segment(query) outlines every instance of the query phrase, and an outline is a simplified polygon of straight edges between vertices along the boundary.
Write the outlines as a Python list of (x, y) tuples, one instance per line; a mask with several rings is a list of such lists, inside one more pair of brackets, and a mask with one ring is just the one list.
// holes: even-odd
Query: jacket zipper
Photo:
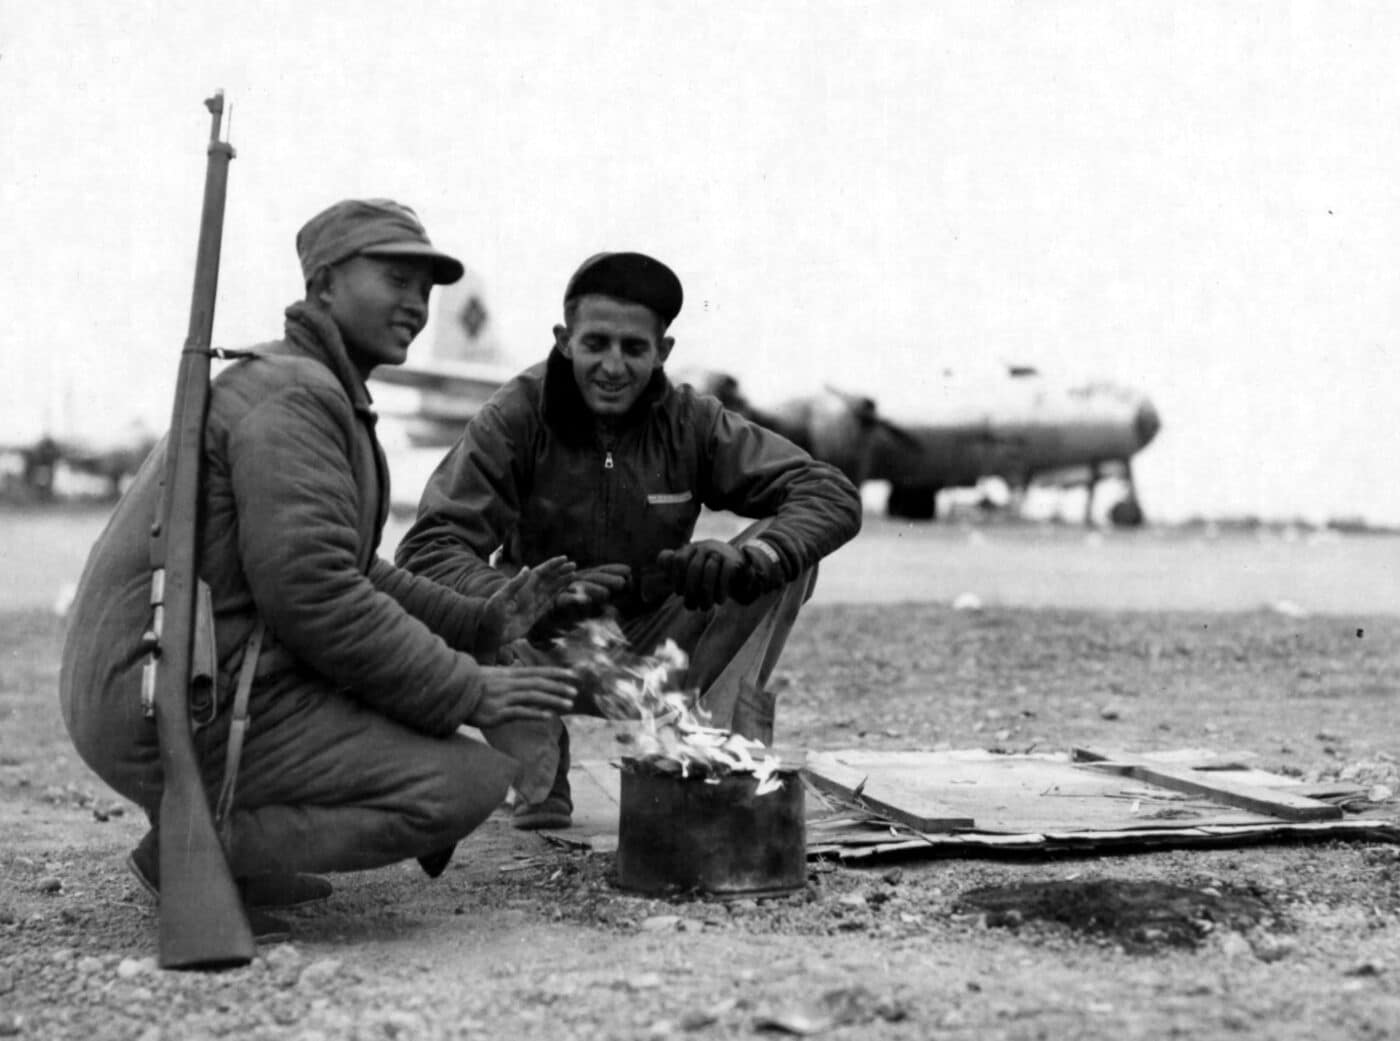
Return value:
[(605, 475), (602, 485), (602, 522), (596, 534), (598, 540), (595, 552), (601, 559), (605, 551), (608, 531), (611, 525), (613, 510), (611, 472), (615, 467), (611, 437), (600, 437), (599, 446), (603, 451), (603, 468)]

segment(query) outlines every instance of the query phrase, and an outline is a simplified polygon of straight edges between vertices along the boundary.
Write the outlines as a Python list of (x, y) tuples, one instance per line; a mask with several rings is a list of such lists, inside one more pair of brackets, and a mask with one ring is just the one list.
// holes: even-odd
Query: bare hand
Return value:
[(466, 722), (481, 729), (519, 720), (545, 720), (570, 710), (575, 700), (575, 681), (568, 669), (546, 666), (524, 666), (520, 667), (483, 667), (483, 692), (476, 710)]
[(556, 607), (566, 612), (579, 612), (583, 610), (601, 608), (612, 596), (627, 589), (631, 580), (631, 568), (625, 564), (616, 563), (599, 565), (578, 571), (556, 599)]
[(556, 601), (576, 577), (576, 565), (563, 556), (557, 556), (533, 567), (524, 567), (491, 595), (486, 604), (487, 615), (499, 629), (498, 643), (503, 644), (512, 642), (528, 634), (537, 621), (553, 609)]

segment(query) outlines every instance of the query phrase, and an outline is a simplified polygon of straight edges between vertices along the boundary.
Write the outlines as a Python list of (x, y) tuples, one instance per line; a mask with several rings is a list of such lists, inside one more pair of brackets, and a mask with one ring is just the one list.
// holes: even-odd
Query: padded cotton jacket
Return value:
[(546, 361), (527, 370), (502, 387), (473, 419), (427, 483), (415, 523), (397, 550), (398, 564), (466, 593), (483, 594), (506, 579), (487, 562), (499, 547), (501, 568), (508, 571), (564, 553), (581, 567), (622, 562), (632, 567), (633, 588), (617, 601), (623, 617), (645, 611), (669, 592), (655, 562), (659, 553), (690, 541), (701, 506), (773, 521), (762, 537), (777, 550), (789, 580), (856, 535), (861, 523), (860, 497), (851, 482), (835, 468), (816, 460), (784, 438), (750, 422), (688, 386), (673, 386), (659, 369), (637, 404), (615, 428), (598, 425), (582, 399), (569, 361), (555, 350)]
[[(375, 554), (388, 508), (388, 470), (374, 430), (370, 398), (330, 318), (303, 303), (288, 308), (285, 339), (252, 348), (252, 357), (232, 365), (213, 382), (205, 438), (200, 534), (200, 576), (211, 586), (222, 699), (228, 699), (249, 632), (260, 615), (268, 630), (256, 675), (252, 712), (254, 728), (270, 728), (328, 696), (348, 695), (422, 733), (451, 732), (473, 712), (480, 697), (481, 669), (466, 652), (490, 637), (478, 631), (484, 605), (394, 567)], [(121, 791), (104, 767), (143, 770), (154, 743), (154, 724), (140, 716), (141, 636), (150, 624), (148, 538), (165, 456), (163, 441), (144, 465), (91, 552), (75, 600), (64, 651), (60, 687), (65, 720), (83, 757)], [(315, 733), (299, 733), (288, 740), (314, 740)]]

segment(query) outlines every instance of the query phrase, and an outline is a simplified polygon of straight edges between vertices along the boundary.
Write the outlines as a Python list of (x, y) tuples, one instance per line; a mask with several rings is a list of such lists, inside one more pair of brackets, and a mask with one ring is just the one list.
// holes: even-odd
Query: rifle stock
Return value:
[(164, 968), (215, 968), (247, 964), (256, 953), (253, 936), (214, 821), (193, 742), (189, 702), (198, 584), (198, 526), (205, 422), (208, 408), (210, 355), (229, 161), (235, 156), (232, 146), (219, 139), (224, 97), (220, 91), (206, 102), (212, 121), (188, 335), (182, 352), (158, 508), (151, 536), (152, 590), (151, 671), (164, 786), (159, 815), (159, 964)]

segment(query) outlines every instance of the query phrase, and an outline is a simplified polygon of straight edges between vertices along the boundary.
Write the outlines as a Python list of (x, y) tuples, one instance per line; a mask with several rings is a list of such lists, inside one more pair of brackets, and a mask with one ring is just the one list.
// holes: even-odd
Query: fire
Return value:
[(640, 725), (618, 733), (618, 739), (634, 748), (624, 759), (663, 772), (697, 777), (714, 784), (729, 774), (751, 773), (758, 780), (757, 796), (780, 789), (781, 781), (776, 775), (781, 760), (767, 753), (764, 743), (709, 725), (709, 717), (677, 683), (689, 663), (686, 653), (669, 638), (651, 655), (640, 655), (631, 650), (615, 618), (588, 619), (554, 641), (560, 657), (580, 681), (580, 695), (591, 697), (601, 713), (609, 719), (635, 721)]

